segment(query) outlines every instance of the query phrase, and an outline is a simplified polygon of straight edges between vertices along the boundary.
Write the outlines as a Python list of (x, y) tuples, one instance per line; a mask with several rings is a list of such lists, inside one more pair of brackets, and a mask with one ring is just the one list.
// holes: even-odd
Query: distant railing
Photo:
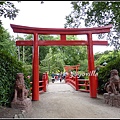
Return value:
[(70, 85), (76, 90), (87, 92), (91, 91), (89, 89), (90, 84), (89, 86), (89, 79), (79, 79), (78, 76), (71, 76), (73, 77), (70, 76), (66, 76), (65, 80), (67, 84), (68, 83)]
[[(72, 76), (72, 77), (68, 75), (65, 77), (65, 82), (72, 86), (74, 89), (78, 91), (78, 90), (81, 91), (86, 92), (90, 92), (90, 86), (89, 79), (81, 79), (77, 76)], [(98, 82), (98, 78), (96, 75), (96, 79)], [(97, 86), (98, 88), (98, 85)], [(97, 89), (97, 91), (98, 91), (98, 90)]]
[[(48, 75), (47, 73), (43, 73), (42, 78), (43, 79), (39, 81), (39, 93), (47, 92), (46, 91), (46, 89), (49, 82)], [(32, 94), (32, 87), (30, 88), (31, 92), (31, 96)], [(29, 83), (32, 84), (32, 82)]]
[(86, 92), (87, 92), (91, 91), (89, 90), (90, 84), (89, 83), (89, 79), (78, 79), (78, 90)]

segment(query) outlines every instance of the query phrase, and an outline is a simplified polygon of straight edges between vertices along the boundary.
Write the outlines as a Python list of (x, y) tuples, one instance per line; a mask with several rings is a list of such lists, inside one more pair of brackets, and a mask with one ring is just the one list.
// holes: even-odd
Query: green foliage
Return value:
[[(59, 54), (60, 55), (59, 58), (63, 59), (66, 66), (67, 65), (73, 65), (80, 64), (81, 61), (79, 60), (83, 60), (87, 58), (87, 51), (85, 50), (87, 50), (85, 46), (57, 46), (59, 47), (53, 46), (55, 47), (51, 47), (52, 51), (52, 54)], [(77, 36), (69, 35), (67, 35), (66, 39), (70, 41), (70, 40), (73, 41), (78, 39)], [(61, 38), (56, 38), (59, 39)]]
[[(111, 24), (113, 25), (113, 29), (111, 29), (111, 31), (108, 35), (109, 44), (114, 46), (116, 50), (117, 49), (120, 49), (120, 41), (119, 43), (120, 35), (120, 2), (114, 1), (101, 1), (103, 2), (97, 1), (88, 1), (90, 2), (82, 1), (73, 1), (75, 2), (71, 2), (73, 9), (73, 10), (66, 18), (65, 28), (70, 27), (77, 28), (84, 24), (87, 27), (103, 26)], [(101, 34), (97, 37), (102, 38), (103, 38), (105, 34)]]
[(79, 70), (81, 71), (88, 72), (88, 59), (86, 57), (84, 60), (80, 60), (80, 66)]
[[(14, 40), (7, 31), (8, 30), (5, 30), (0, 24), (0, 50), (5, 50), (11, 54), (13, 56), (17, 56), (17, 52), (16, 54), (17, 49), (15, 45), (15, 41)], [(8, 50), (8, 48), (9, 48), (9, 49)]]
[(104, 87), (105, 83), (109, 81), (108, 80), (110, 77), (110, 71), (113, 69), (117, 69), (119, 73), (119, 77), (120, 75), (120, 66), (119, 68), (120, 64), (120, 55), (119, 57), (111, 61), (104, 67), (100, 68), (99, 72), (98, 73), (98, 93), (102, 94), (103, 93), (105, 92)]
[(80, 70), (86, 70), (87, 68), (87, 56), (86, 47), (80, 46), (61, 46), (55, 47), (57, 46), (54, 46), (50, 47), (49, 51), (44, 60), (41, 61), (41, 67), (40, 69), (44, 70), (44, 72), (46, 71), (51, 74), (53, 72), (59, 71), (58, 70), (63, 72), (64, 70), (64, 66), (67, 65), (75, 65), (79, 64), (81, 65)]
[[(46, 72), (51, 73), (53, 71), (55, 72), (59, 70), (60, 71), (64, 71), (64, 65), (72, 65), (81, 64), (81, 62), (83, 66), (81, 67), (83, 71), (84, 70), (85, 70), (87, 65), (87, 61), (83, 59), (87, 59), (87, 54), (86, 49), (87, 51), (86, 47), (80, 46), (62, 46), (40, 46), (39, 49), (40, 52), (39, 53), (40, 72)], [(19, 46), (20, 50), (19, 48), (20, 53), (18, 52), (18, 56), (20, 55), (20, 61), (22, 61), (24, 55), (24, 63), (29, 65), (32, 64), (32, 47), (30, 46), (24, 46), (24, 50), (23, 51), (23, 46)], [(60, 40), (60, 36), (43, 35), (39, 35), (39, 40), (43, 41), (46, 40)], [(33, 40), (33, 36), (31, 34), (29, 35), (25, 35), (24, 38), (22, 38), (18, 36), (17, 37), (16, 39), (21, 40)], [(67, 40), (77, 40), (77, 36), (73, 35), (67, 35)]]
[(96, 66), (104, 64), (102, 63), (106, 61), (108, 63), (113, 60), (120, 56), (120, 51), (106, 51), (102, 53), (96, 53), (95, 56), (95, 62)]
[(44, 60), (41, 61), (41, 68), (40, 66), (41, 70), (39, 71), (43, 70), (41, 71), (43, 72), (47, 71), (50, 75), (54, 70), (54, 72), (59, 71), (57, 70), (63, 71), (64, 66), (65, 64), (64, 63), (63, 56), (60, 52), (56, 53), (53, 54), (53, 50), (52, 52), (53, 48), (52, 50), (50, 47), (49, 52), (46, 56)]
[[(12, 2), (8, 1), (0, 1), (0, 17), (4, 16), (2, 17), (7, 18), (8, 17), (10, 19), (14, 20), (14, 18), (16, 18), (18, 12), (19, 12), (18, 8), (17, 10), (15, 6)], [(0, 24), (1, 26), (2, 22), (0, 19)]]
[[(24, 80), (25, 80), (26, 87), (27, 89), (30, 90), (30, 87), (31, 87), (30, 81), (31, 82), (31, 78), (32, 78), (32, 65), (23, 64), (22, 68), (24, 69)], [(30, 76), (30, 79), (27, 76)], [(29, 92), (30, 93), (30, 92)], [(30, 94), (29, 95), (30, 95)]]
[(25, 83), (27, 86), (28, 89), (28, 84), (29, 82), (27, 78), (26, 79), (27, 73), (23, 67), (22, 67), (23, 65), (20, 61), (19, 63), (17, 59), (16, 61), (16, 58), (10, 55), (11, 54), (6, 51), (2, 50), (0, 50), (0, 64), (1, 62), (0, 67), (0, 105), (5, 106), (10, 106), (10, 104), (13, 98), (14, 92), (14, 88), (16, 76), (17, 73), (24, 73), (25, 79)]
[(65, 28), (69, 27), (78, 28), (82, 23), (83, 25), (82, 20), (84, 20), (85, 19), (86, 13), (89, 3), (87, 0), (87, 2), (83, 1), (85, 2), (77, 1), (73, 2), (75, 1), (71, 2), (71, 4), (73, 5), (72, 8), (73, 6), (73, 11), (67, 16), (66, 16), (65, 20), (66, 18), (66, 22), (65, 26), (64, 24)]
[[(18, 46), (17, 49), (17, 53), (19, 57), (20, 61), (22, 61), (26, 63), (27, 64), (32, 64), (32, 59), (33, 47), (31, 46)], [(40, 58), (39, 56), (39, 61), (43, 60), (48, 52), (49, 52), (49, 48), (51, 47), (48, 46), (39, 46), (39, 54)], [(33, 40), (33, 35), (31, 34), (27, 35), (24, 35), (24, 37), (17, 36), (16, 39), (19, 40)], [(39, 35), (39, 39), (42, 40), (52, 40), (53, 38), (53, 36), (45, 35)]]
[(66, 46), (61, 49), (64, 51), (60, 51), (65, 54), (64, 57), (65, 55), (64, 60), (66, 65), (73, 65), (80, 64), (80, 60), (83, 60), (87, 58), (87, 54), (86, 47), (80, 46), (68, 46), (70, 47)]
[(30, 65), (24, 64), (23, 67), (27, 72), (28, 75), (32, 75), (32, 65)]

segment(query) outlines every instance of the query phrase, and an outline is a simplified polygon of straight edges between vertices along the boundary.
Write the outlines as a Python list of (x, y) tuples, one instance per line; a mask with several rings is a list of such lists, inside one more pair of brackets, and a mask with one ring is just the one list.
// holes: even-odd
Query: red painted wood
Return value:
[[(40, 46), (52, 46), (56, 45), (63, 46), (73, 46), (71, 45), (75, 46), (74, 45), (76, 46), (83, 45), (81, 46), (88, 45), (88, 42), (86, 41), (80, 41), (76, 40), (72, 41), (54, 41), (56, 40), (52, 41), (40, 41), (39, 39), (38, 44)], [(32, 40), (28, 40), (24, 41), (22, 40), (18, 40), (20, 41), (16, 41), (16, 45), (19, 46), (33, 46), (33, 41)], [(99, 41), (101, 40), (97, 41), (98, 40), (94, 41), (93, 40), (93, 45), (108, 45), (108, 41), (102, 41), (104, 40)]]
[(36, 33), (34, 33), (34, 37), (33, 48), (34, 46), (33, 51), (33, 65), (32, 63), (33, 67), (33, 80), (32, 89), (33, 87), (32, 94), (33, 92), (32, 96), (32, 100), (35, 100), (33, 101), (38, 100), (39, 100), (39, 58), (38, 54), (39, 56), (38, 42), (38, 34)]
[(43, 89), (45, 93), (46, 91), (46, 87), (47, 75), (46, 73), (43, 73), (42, 80), (44, 81), (43, 85), (44, 83), (44, 88)]
[[(88, 66), (89, 72), (90, 72), (94, 70), (94, 62), (93, 49), (93, 45), (108, 45), (108, 42), (106, 41), (92, 41), (92, 34), (106, 33), (109, 32), (112, 27), (112, 25), (105, 26), (101, 27), (87, 28), (43, 28), (31, 27), (18, 25), (10, 24), (10, 25), (14, 32), (19, 33), (20, 33), (34, 34), (34, 41), (16, 41), (16, 45), (23, 46), (33, 46), (34, 50), (33, 48), (33, 90), (32, 99), (35, 100), (39, 100), (38, 83), (39, 85), (39, 71), (38, 66), (39, 68), (38, 50), (38, 46), (59, 45), (66, 45), (64, 46), (73, 45), (87, 45), (88, 53), (88, 62), (89, 68)], [(52, 34), (54, 35), (56, 34), (60, 35), (61, 39), (60, 41), (38, 41), (38, 34), (48, 35)], [(66, 35), (81, 35), (83, 34), (87, 34), (88, 38), (88, 40), (86, 41), (66, 41)], [(96, 88), (97, 84), (94, 76), (90, 76), (90, 96), (92, 97), (96, 97)]]
[(33, 40), (17, 40), (16, 42), (16, 46), (33, 46)]
[(95, 98), (97, 97), (97, 89), (96, 76), (92, 74), (93, 72), (94, 70), (95, 72), (94, 61), (93, 47), (92, 35), (90, 32), (87, 36), (88, 40), (88, 47), (87, 45), (88, 49), (88, 71), (90, 75), (89, 74), (90, 86), (90, 97)]
[(61, 42), (62, 41), (66, 41), (66, 35), (60, 35)]
[[(89, 83), (89, 80), (87, 79), (77, 79), (79, 80), (77, 81), (82, 83), (78, 84), (79, 88), (78, 90), (85, 92), (90, 92), (89, 87), (90, 89), (89, 85), (90, 87)], [(83, 86), (85, 86), (85, 89), (80, 88)], [(84, 82), (84, 83), (83, 84), (83, 82)]]
[[(39, 83), (43, 83), (41, 87), (41, 85), (38, 87), (43, 89), (42, 90), (44, 92), (46, 92), (46, 87), (48, 83), (48, 76), (47, 72), (45, 73), (43, 73), (42, 80), (43, 81), (39, 81)], [(33, 82), (30, 82), (30, 84), (33, 84)], [(41, 89), (40, 91), (39, 89), (39, 93), (41, 93)], [(29, 89), (32, 90), (32, 87)], [(31, 95), (32, 95), (32, 94), (31, 93)]]
[(78, 67), (79, 69), (80, 65), (74, 65), (72, 66), (64, 66), (65, 71), (68, 72), (70, 70), (76, 69), (76, 75), (78, 71)]
[(76, 90), (77, 92), (79, 88), (78, 83), (78, 76), (76, 74), (75, 79)]
[(10, 25), (14, 32), (19, 33), (24, 33), (33, 34), (34, 32), (40, 34), (54, 34), (58, 35), (56, 34), (71, 35), (77, 35), (84, 34), (93, 33), (91, 34), (105, 33), (110, 32), (110, 28), (112, 28), (112, 25), (105, 26), (101, 27), (85, 28), (41, 28), (33, 27), (25, 26), (10, 24)]

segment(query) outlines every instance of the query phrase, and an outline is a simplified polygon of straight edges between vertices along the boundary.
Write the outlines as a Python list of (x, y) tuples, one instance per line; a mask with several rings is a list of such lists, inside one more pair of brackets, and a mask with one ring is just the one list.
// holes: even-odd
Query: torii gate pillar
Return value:
[(34, 37), (33, 48), (33, 59), (32, 57), (33, 62), (32, 60), (33, 64), (32, 63), (33, 67), (33, 77), (32, 80), (33, 78), (32, 87), (32, 100), (39, 100), (39, 50), (38, 46), (39, 48), (38, 43), (38, 34), (36, 33), (34, 33)]
[(94, 62), (93, 47), (92, 39), (92, 35), (90, 32), (88, 35), (87, 33), (88, 43), (87, 47), (88, 55), (88, 70), (89, 74), (90, 86), (90, 95), (91, 97), (96, 98), (97, 94), (97, 90), (96, 92), (97, 88), (98, 82), (95, 75), (93, 74), (95, 73), (94, 70), (95, 72)]

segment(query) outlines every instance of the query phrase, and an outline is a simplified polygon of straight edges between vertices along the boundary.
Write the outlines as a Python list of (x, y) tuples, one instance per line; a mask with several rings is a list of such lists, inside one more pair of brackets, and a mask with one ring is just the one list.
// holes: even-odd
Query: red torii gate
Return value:
[[(13, 32), (17, 33), (21, 33), (32, 34), (34, 35), (34, 40), (27, 40), (23, 41), (23, 40), (16, 41), (16, 45), (19, 46), (33, 46), (33, 64), (32, 62), (33, 68), (33, 80), (32, 89), (33, 87), (32, 94), (32, 100), (34, 100), (38, 101), (39, 99), (39, 51), (38, 47), (41, 46), (52, 46), (56, 45), (61, 46), (72, 46), (87, 45), (88, 57), (88, 72), (90, 73), (95, 70), (94, 63), (94, 58), (93, 49), (93, 45), (108, 45), (108, 42), (106, 41), (94, 40), (93, 42), (92, 38), (92, 34), (106, 33), (110, 32), (110, 28), (112, 28), (112, 25), (105, 26), (101, 27), (85, 28), (41, 28), (24, 26), (11, 24), (10, 25), (13, 30)], [(97, 96), (97, 83), (96, 76), (92, 75), (93, 76), (89, 76), (90, 84), (90, 97), (92, 98), (96, 98)], [(60, 35), (60, 39), (59, 41), (53, 40), (54, 41), (46, 40), (48, 41), (38, 40), (38, 34), (47, 35), (53, 34)], [(66, 35), (80, 35), (82, 34), (86, 34), (88, 40), (76, 40), (72, 41), (66, 40)]]
[(78, 65), (66, 66), (64, 66), (64, 68), (66, 71), (67, 73), (68, 71), (69, 70), (75, 69), (76, 70), (76, 74), (78, 74), (78, 68), (80, 67), (79, 63)]

